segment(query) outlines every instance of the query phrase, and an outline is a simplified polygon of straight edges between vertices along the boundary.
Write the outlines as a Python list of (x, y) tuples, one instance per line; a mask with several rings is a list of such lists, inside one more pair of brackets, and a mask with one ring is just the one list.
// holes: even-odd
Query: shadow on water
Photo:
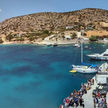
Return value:
[(72, 74), (72, 76), (77, 77), (79, 77), (83, 79), (88, 79), (93, 78), (96, 74), (97, 73), (90, 74), (86, 74), (78, 73), (74, 73), (76, 74)]

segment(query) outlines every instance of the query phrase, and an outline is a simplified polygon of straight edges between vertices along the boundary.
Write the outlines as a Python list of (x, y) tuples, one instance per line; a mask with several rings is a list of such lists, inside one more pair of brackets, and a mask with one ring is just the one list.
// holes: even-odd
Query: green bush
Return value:
[(16, 38), (16, 41), (24, 41), (24, 38)]
[(28, 37), (30, 41), (32, 41), (38, 38), (39, 37), (41, 37), (44, 41), (44, 38), (50, 35), (52, 33), (47, 30), (43, 30), (45, 31), (36, 32), (28, 33), (26, 35), (27, 39)]
[(75, 39), (77, 36), (76, 32), (75, 34), (74, 32), (71, 36), (72, 39)]
[(65, 39), (65, 37), (66, 36), (62, 35), (62, 38)]
[(48, 34), (50, 34), (48, 30), (44, 30), (43, 33), (44, 34), (50, 35)]
[(92, 36), (88, 39), (91, 41), (98, 41), (98, 36)]
[(41, 36), (42, 40), (44, 40), (48, 35), (45, 34)]
[(0, 37), (0, 43), (3, 43), (3, 41)]
[(14, 38), (12, 34), (10, 34), (5, 38), (10, 41)]
[(31, 41), (33, 41), (38, 38), (35, 36), (30, 36), (29, 39)]

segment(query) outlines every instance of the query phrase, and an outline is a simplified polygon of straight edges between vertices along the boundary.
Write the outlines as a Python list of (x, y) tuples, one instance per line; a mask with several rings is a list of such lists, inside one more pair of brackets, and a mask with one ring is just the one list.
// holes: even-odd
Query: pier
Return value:
[[(86, 88), (87, 92), (86, 93), (84, 89), (84, 93), (79, 95), (80, 94), (77, 94), (79, 91), (82, 92), (81, 89), (76, 93), (76, 96), (72, 95), (74, 96), (72, 98), (71, 96), (66, 99), (70, 99), (69, 100), (73, 98), (73, 101), (74, 99), (74, 98), (78, 97), (79, 101), (78, 99), (78, 104), (74, 101), (74, 103), (72, 104), (69, 103), (68, 105), (68, 103), (64, 104), (65, 105), (60, 108), (108, 108), (107, 106), (108, 100), (108, 64), (106, 63), (102, 64), (99, 68), (99, 72), (92, 78), (90, 84), (91, 82), (90, 87), (90, 89), (87, 89), (88, 84), (89, 86), (88, 82), (86, 82), (88, 83), (83, 85), (87, 87)], [(82, 96), (83, 101), (83, 105), (80, 105), (79, 99), (80, 101), (80, 96)], [(98, 101), (99, 102), (96, 102), (96, 98)], [(93, 79), (93, 83), (92, 85), (92, 81)]]
[[(96, 89), (97, 85), (96, 80), (95, 82), (95, 77), (93, 77), (94, 81), (94, 85), (92, 85), (90, 90), (87, 91), (87, 94), (84, 94), (83, 96), (85, 108), (94, 108), (94, 106), (92, 94), (93, 90)], [(83, 108), (79, 106), (78, 108)]]

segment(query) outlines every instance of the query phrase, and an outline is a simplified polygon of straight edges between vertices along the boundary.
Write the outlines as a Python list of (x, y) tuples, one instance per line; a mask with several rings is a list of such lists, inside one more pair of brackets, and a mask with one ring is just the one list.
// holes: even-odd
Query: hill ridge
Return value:
[[(100, 22), (103, 22), (108, 23), (108, 10), (101, 9), (95, 8), (87, 8), (83, 9), (69, 12), (59, 12), (61, 13), (55, 12), (46, 12), (36, 13), (20, 16), (14, 17), (7, 19), (4, 21), (0, 23), (0, 34), (9, 34), (11, 32), (28, 32), (32, 31), (47, 30), (51, 31), (54, 30), (61, 30), (66, 28), (66, 26), (72, 26), (76, 25), (81, 26), (84, 28), (89, 24), (91, 23), (95, 26), (97, 30), (104, 29), (100, 26)], [(76, 29), (78, 30), (81, 28)]]

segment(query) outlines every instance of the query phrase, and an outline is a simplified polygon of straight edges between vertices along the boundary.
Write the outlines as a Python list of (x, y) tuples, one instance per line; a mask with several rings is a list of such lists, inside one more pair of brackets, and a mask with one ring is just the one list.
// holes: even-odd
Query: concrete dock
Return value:
[[(84, 101), (84, 108), (94, 108), (94, 98), (92, 96), (93, 90), (95, 93), (95, 91), (99, 93), (97, 93), (95, 94), (99, 97), (101, 96), (98, 96), (99, 94), (105, 96), (106, 94), (106, 98), (101, 99), (103, 98), (102, 97), (99, 99), (97, 100), (100, 101), (96, 104), (96, 108), (98, 107), (102, 108), (100, 107), (108, 108), (108, 63), (106, 63), (102, 64), (99, 68), (99, 71), (97, 73), (92, 79), (94, 79), (94, 84), (92, 84), (94, 85), (90, 84), (90, 89), (86, 91), (88, 92), (82, 96), (82, 97)], [(66, 104), (68, 105), (65, 105), (65, 108), (76, 108), (76, 106), (72, 107), (74, 105), (72, 104), (76, 102), (75, 101), (72, 103), (70, 103), (70, 106), (67, 102)], [(77, 108), (83, 108), (82, 106), (78, 106)], [(86, 87), (88, 86), (85, 84), (83, 84), (87, 86)], [(98, 91), (99, 89), (99, 92)], [(95, 101), (96, 103), (96, 100)]]
[[(85, 108), (94, 108), (94, 106), (92, 94), (93, 90), (95, 90), (97, 86), (98, 86), (96, 82), (95, 77), (93, 77), (94, 81), (94, 85), (92, 85), (90, 90), (87, 91), (87, 94), (84, 94), (83, 96)], [(108, 102), (108, 94), (107, 92), (106, 99), (107, 104)], [(78, 106), (77, 108), (81, 108), (83, 107)]]
[[(84, 94), (83, 96), (85, 108), (94, 108), (94, 106), (92, 94), (93, 90), (96, 89), (97, 85), (95, 80), (94, 81), (94, 85), (92, 85), (90, 90), (87, 91), (87, 94)], [(81, 108), (83, 107), (79, 107), (77, 108)], [(95, 77), (93, 78), (95, 79)]]
[[(94, 108), (93, 98), (92, 95), (93, 90), (96, 89), (97, 85), (95, 78), (96, 77), (93, 77), (94, 81), (94, 85), (92, 85), (90, 90), (87, 91), (87, 94), (84, 94), (83, 96), (85, 108)], [(77, 108), (81, 108), (83, 107), (78, 106)], [(77, 107), (67, 107), (70, 108), (75, 108)]]
[[(84, 94), (83, 96), (85, 108), (94, 108), (94, 106), (92, 94), (93, 90), (96, 89), (97, 85), (98, 86), (96, 82), (95, 77), (93, 77), (94, 81), (94, 85), (92, 85), (90, 90), (87, 91), (87, 94)], [(107, 99), (106, 97), (107, 100), (107, 104), (108, 102), (108, 92), (107, 95)], [(77, 108), (83, 108), (79, 106), (78, 106)], [(72, 107), (67, 107), (70, 108), (74, 108)]]

